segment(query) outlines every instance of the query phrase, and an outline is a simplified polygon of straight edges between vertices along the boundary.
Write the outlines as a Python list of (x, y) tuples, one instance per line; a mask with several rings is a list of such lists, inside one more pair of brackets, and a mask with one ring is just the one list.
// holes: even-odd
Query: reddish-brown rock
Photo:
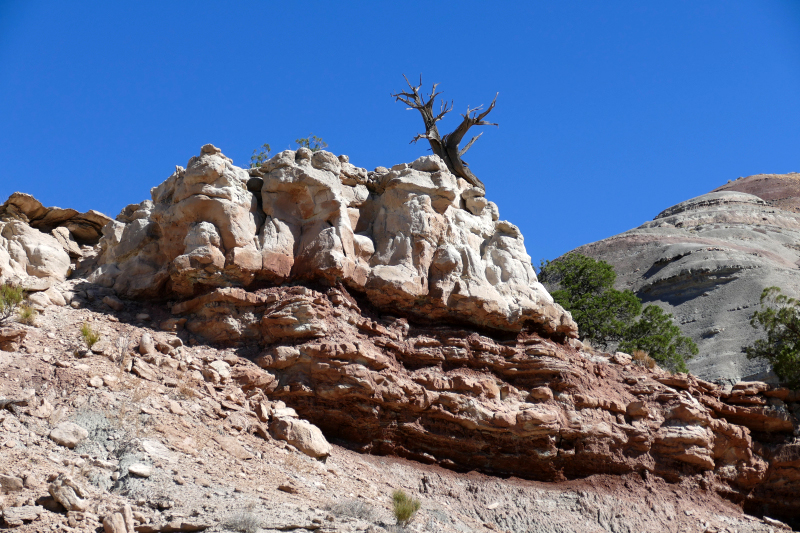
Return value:
[[(651, 370), (632, 364), (629, 357), (583, 351), (529, 331), (514, 335), (486, 333), (440, 324), (424, 324), (361, 310), (370, 307), (342, 288), (320, 292), (304, 287), (282, 287), (224, 297), (218, 291), (172, 309), (187, 311), (188, 324), (205, 316), (204, 332), (216, 331), (212, 321), (228, 324), (218, 340), (259, 343), (264, 349), (256, 361), (267, 372), (258, 375), (251, 367), (233, 367), (232, 378), (250, 391), (259, 388), (296, 409), (299, 415), (320, 427), (328, 438), (365, 452), (397, 455), (462, 471), (477, 470), (493, 474), (551, 481), (601, 474), (652, 473), (674, 483), (693, 476), (755, 512), (767, 506), (775, 516), (800, 504), (800, 459), (793, 443), (798, 406), (796, 393), (761, 383), (745, 383), (728, 390), (690, 375)], [(267, 406), (254, 408), (264, 421), (269, 415)]]

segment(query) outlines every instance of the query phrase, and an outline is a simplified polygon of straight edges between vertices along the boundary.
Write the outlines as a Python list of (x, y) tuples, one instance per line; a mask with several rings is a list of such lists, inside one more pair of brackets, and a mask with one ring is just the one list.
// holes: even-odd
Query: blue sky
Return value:
[[(408, 144), (423, 126), (419, 116), (388, 96), (404, 87), (402, 74), (436, 83), (459, 112), (499, 96), (492, 118), (500, 127), (487, 127), (466, 158), (475, 174), (487, 184), (487, 197), (499, 204), (501, 217), (521, 226), (533, 263), (639, 225), (665, 208), (737, 178), (755, 173), (800, 171), (800, 1), (727, 1), (379, 2), (59, 2), (0, 0), (0, 201), (17, 189), (34, 195), (47, 205), (100, 210), (114, 217), (125, 205), (149, 198), (149, 191), (210, 141), (238, 164), (245, 167), (254, 148), (266, 142), (278, 149), (293, 147), (293, 140), (313, 133), (323, 138), (335, 154), (348, 154), (354, 164), (370, 168), (410, 161), (428, 152), (425, 144)], [(441, 128), (450, 131), (460, 118), (453, 112)]]

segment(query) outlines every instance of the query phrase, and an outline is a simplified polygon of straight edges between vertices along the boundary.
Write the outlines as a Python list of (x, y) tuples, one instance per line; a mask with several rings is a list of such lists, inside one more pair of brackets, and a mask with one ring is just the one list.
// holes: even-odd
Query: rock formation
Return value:
[[(103, 228), (100, 243), (75, 266), (88, 280), (76, 275), (49, 288), (81, 315), (70, 317), (71, 308), (57, 308), (51, 326), (73, 330), (105, 313), (105, 337), (88, 350), (70, 348), (53, 359), (47, 351), (36, 368), (43, 377), (57, 368), (59, 381), (117, 393), (99, 393), (95, 403), (141, 402), (141, 413), (156, 417), (172, 448), (142, 441), (153, 462), (130, 461), (117, 466), (120, 482), (137, 483), (158, 479), (174, 453), (197, 454), (196, 443), (182, 433), (201, 418), (220, 427), (202, 433), (239, 461), (253, 461), (257, 453), (241, 444), (255, 433), (260, 439), (285, 441), (308, 457), (324, 458), (336, 453), (336, 445), (371, 454), (394, 455), (457, 472), (471, 471), (551, 482), (614, 475), (648, 482), (654, 478), (723, 496), (752, 513), (794, 521), (800, 502), (799, 393), (757, 381), (721, 386), (695, 377), (640, 367), (627, 355), (595, 352), (573, 338), (577, 327), (537, 281), (517, 228), (498, 219), (496, 207), (477, 190), (454, 178), (434, 156), (370, 173), (326, 152), (283, 151), (258, 170), (239, 170), (211, 144), (151, 192), (153, 199), (130, 206)], [(674, 207), (631, 237), (635, 243), (657, 238), (675, 245), (649, 276), (652, 295), (665, 295), (667, 280), (736, 274), (751, 268), (751, 249), (740, 243), (717, 255), (708, 241), (712, 234), (753, 238), (745, 223), (767, 222), (789, 234), (800, 215), (774, 210), (752, 195), (717, 192)], [(28, 416), (55, 419), (54, 406), (34, 396), (24, 401)], [(143, 391), (159, 390), (158, 397), (143, 402), (132, 390), (134, 375), (144, 382)], [(23, 347), (29, 354), (47, 338), (31, 327)], [(98, 437), (88, 430), (61, 446), (91, 444)], [(705, 270), (680, 268), (681, 259), (705, 257)], [(105, 515), (111, 527), (119, 527), (120, 501)], [(57, 442), (71, 425), (42, 433)], [(81, 362), (107, 357), (118, 373), (112, 375), (105, 364)], [(298, 493), (296, 480), (279, 486), (284, 493)], [(689, 225), (682, 240), (666, 237)], [(680, 294), (691, 296), (696, 289), (689, 282)], [(87, 378), (70, 377), (81, 368)]]
[(369, 173), (326, 151), (284, 151), (250, 173), (233, 165), (217, 148), (206, 144), (200, 154), (151, 191), (152, 199), (125, 208), (115, 221), (104, 228), (97, 268), (88, 279), (129, 298), (186, 297), (206, 293), (213, 287), (254, 287), (298, 281), (342, 284), (366, 296), (372, 304), (384, 310), (436, 320), (453, 320), (493, 329), (514, 331), (533, 326), (548, 335), (575, 336), (577, 329), (569, 314), (557, 305), (538, 282), (517, 226), (499, 219), (497, 205), (486, 200), (483, 191), (452, 175), (439, 157), (433, 156)]
[(759, 308), (759, 299), (763, 288), (775, 285), (794, 296), (800, 295), (800, 214), (775, 207), (755, 195), (740, 192), (723, 191), (706, 194), (678, 204), (662, 212), (651, 221), (621, 234), (577, 248), (577, 252), (606, 261), (616, 267), (618, 288), (633, 290), (645, 303), (654, 303), (673, 314), (681, 329), (697, 343), (700, 354), (688, 364), (690, 371), (704, 379), (715, 380), (723, 379), (733, 383), (741, 379), (765, 379), (768, 375), (766, 361), (748, 361), (741, 350), (757, 333), (749, 324), (750, 315)]
[(64, 209), (56, 207), (47, 208), (30, 195), (18, 192), (11, 195), (0, 208), (0, 283), (11, 283), (23, 286), (29, 291), (45, 291), (37, 296), (42, 304), (48, 305), (47, 292), (53, 285), (64, 281), (85, 253), (93, 254), (91, 247), (99, 241), (103, 227), (110, 222), (110, 218), (96, 211), (81, 213), (73, 209)]

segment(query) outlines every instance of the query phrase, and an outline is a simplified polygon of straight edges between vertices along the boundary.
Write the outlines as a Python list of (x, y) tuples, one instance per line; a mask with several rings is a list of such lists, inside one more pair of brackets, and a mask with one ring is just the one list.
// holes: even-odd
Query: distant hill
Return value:
[(786, 174), (760, 174), (734, 180), (716, 189), (711, 192), (731, 191), (742, 192), (755, 195), (764, 200), (770, 205), (787, 211), (800, 212), (800, 173), (793, 172)]
[(765, 362), (747, 360), (741, 350), (742, 346), (750, 343), (757, 333), (749, 324), (749, 318), (757, 308), (762, 289), (775, 284), (794, 296), (800, 293), (800, 174), (777, 175), (768, 174), (741, 178), (709, 193), (678, 204), (657, 215), (652, 221), (618, 235), (576, 248), (577, 252), (610, 262), (618, 272), (617, 287), (633, 289), (645, 302), (652, 302), (673, 314), (685, 333), (694, 339), (700, 350), (700, 355), (689, 363), (690, 370), (706, 380), (733, 380), (770, 379), (769, 369)]

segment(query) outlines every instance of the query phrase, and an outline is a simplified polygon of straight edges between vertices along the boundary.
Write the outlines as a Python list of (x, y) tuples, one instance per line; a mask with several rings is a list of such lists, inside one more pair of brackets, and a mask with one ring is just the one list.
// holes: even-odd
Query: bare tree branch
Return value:
[(436, 123), (453, 109), (453, 102), (441, 101), (440, 111), (437, 115), (433, 115), (433, 105), (435, 100), (441, 93), (436, 91), (438, 84), (433, 84), (427, 101), (420, 96), (420, 90), (422, 86), (422, 79), (420, 75), (420, 84), (414, 87), (405, 75), (402, 75), (412, 92), (402, 92), (391, 94), (396, 101), (400, 101), (421, 113), (425, 127), (425, 133), (416, 135), (411, 142), (415, 143), (421, 139), (428, 139), (433, 152), (444, 160), (449, 170), (454, 174), (463, 178), (476, 187), (485, 188), (482, 182), (467, 168), (468, 164), (461, 158), (482, 134), (473, 137), (463, 149), (459, 149), (459, 144), (469, 129), (473, 126), (499, 125), (483, 120), (495, 107), (498, 93), (485, 111), (482, 105), (475, 108), (468, 108), (460, 125), (452, 132), (442, 137), (439, 132)]
[(483, 133), (481, 133), (474, 137), (473, 137), (465, 147), (459, 151), (459, 157), (463, 156), (469, 149), (472, 145), (482, 134)]

